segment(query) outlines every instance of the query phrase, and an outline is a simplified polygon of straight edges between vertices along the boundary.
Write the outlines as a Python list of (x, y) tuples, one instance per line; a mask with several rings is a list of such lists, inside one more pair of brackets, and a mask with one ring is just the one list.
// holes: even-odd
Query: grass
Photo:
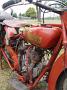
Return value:
[(0, 68), (0, 90), (7, 90), (7, 88), (9, 85), (8, 81), (11, 75), (11, 72), (9, 68), (7, 69), (1, 70)]
[[(62, 22), (58, 19), (52, 19), (54, 20), (50, 19), (45, 19), (44, 22), (44, 24), (58, 24)], [(32, 24), (37, 25), (43, 24), (43, 23), (42, 19), (41, 22), (37, 22), (39, 21), (36, 19), (31, 20), (33, 19), (29, 20), (24, 20), (24, 22), (28, 22), (28, 24)]]
[[(13, 90), (13, 88), (12, 87), (10, 88), (10, 86), (8, 82), (9, 82), (9, 79), (13, 76), (13, 72), (9, 68), (6, 62), (3, 60), (3, 69), (1, 69), (1, 67), (0, 67), (0, 90)], [(10, 88), (10, 89), (9, 88)]]
[[(0, 68), (0, 90), (16, 90), (9, 84), (9, 80), (12, 76), (13, 78), (14, 73), (8, 68), (7, 67), (6, 65), (6, 69), (4, 66), (2, 71)], [(32, 90), (44, 90), (45, 89), (46, 90), (47, 86), (45, 81), (42, 82), (42, 80), (35, 89)]]

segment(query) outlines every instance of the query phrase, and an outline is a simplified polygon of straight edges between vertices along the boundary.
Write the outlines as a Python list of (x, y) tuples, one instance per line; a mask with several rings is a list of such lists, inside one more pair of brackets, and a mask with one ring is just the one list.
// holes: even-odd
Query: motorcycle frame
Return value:
[[(66, 26), (64, 22), (66, 22), (66, 16), (63, 20), (63, 15), (62, 14), (60, 15), (61, 19), (61, 23), (60, 27), (62, 27), (62, 33), (59, 40), (58, 41), (57, 45), (56, 46), (53, 50), (53, 53), (48, 63), (43, 69), (39, 76), (38, 77), (35, 81), (35, 82), (30, 85), (29, 83), (29, 88), (31, 89), (36, 88), (34, 87), (38, 84), (39, 80), (44, 76), (42, 75), (46, 75), (45, 74), (48, 70), (50, 76), (50, 72), (55, 61), (60, 50), (61, 50), (62, 46), (64, 46), (64, 56), (65, 66), (64, 64), (65, 67), (63, 68), (67, 67), (67, 59), (66, 61), (67, 57), (67, 37), (66, 30), (67, 30)], [(1, 53), (2, 51), (2, 54), (4, 57), (6, 61), (11, 69), (16, 71), (16, 67), (19, 67), (18, 62), (19, 61), (15, 62), (17, 66), (13, 68), (10, 62), (9, 61), (9, 60), (3, 48), (1, 46), (0, 51)], [(21, 76), (23, 76), (18, 73), (20, 76), (20, 78), (23, 78)], [(23, 35), (19, 35), (22, 37), (23, 37)], [(56, 26), (55, 23), (54, 26)], [(53, 27), (53, 24), (52, 25)], [(18, 71), (17, 70), (17, 72), (18, 72)]]
[[(43, 76), (43, 74), (44, 76), (47, 71), (50, 72), (53, 64), (56, 59), (58, 54), (62, 47), (62, 35), (61, 35), (59, 40), (55, 48), (54, 47), (53, 53), (47, 65), (45, 66), (40, 74), (33, 84), (30, 86), (29, 84), (29, 88), (32, 89), (37, 85), (39, 81)], [(3, 48), (1, 46), (0, 51), (4, 57), (9, 66), (11, 70), (16, 71), (16, 67), (18, 67), (19, 65), (18, 66), (18, 62), (19, 61), (15, 62), (17, 66), (15, 67), (12, 67), (11, 63), (10, 63), (8, 58)], [(21, 81), (24, 76), (20, 75), (18, 71), (17, 72), (19, 76), (19, 78), (21, 78)], [(29, 60), (27, 58), (25, 59)], [(22, 37), (21, 34), (20, 36)], [(28, 65), (28, 60), (27, 62)], [(19, 36), (19, 35), (18, 34), (18, 36)], [(10, 45), (10, 47), (11, 47), (11, 46)], [(29, 48), (30, 50), (30, 47)], [(9, 51), (9, 50), (8, 49), (8, 51)], [(21, 76), (22, 76), (23, 77), (21, 77)]]
[[(64, 61), (63, 59), (64, 63), (64, 71), (67, 67), (67, 38), (66, 29), (67, 31), (66, 24), (67, 26), (66, 19), (67, 21), (66, 17), (67, 13), (66, 15), (67, 11), (66, 13), (64, 11), (63, 14), (60, 15), (61, 19), (61, 25), (50, 24), (52, 25), (50, 26), (57, 26), (62, 27), (62, 33), (58, 42), (56, 46), (53, 51), (53, 53), (47, 65), (46, 64), (46, 68), (45, 66), (44, 68), (37, 79), (35, 81), (33, 85), (33, 87), (35, 87), (39, 81), (43, 76), (43, 74), (44, 76), (46, 72), (49, 71), (49, 76), (50, 74), (50, 72), (55, 61), (57, 57), (57, 54), (58, 56), (60, 49), (61, 51), (62, 45), (64, 48)], [(50, 85), (52, 84), (50, 83), (49, 83)], [(65, 14), (65, 15), (64, 16), (64, 14)], [(65, 22), (65, 23), (64, 24), (64, 22)], [(48, 78), (49, 78), (49, 77), (48, 76)]]

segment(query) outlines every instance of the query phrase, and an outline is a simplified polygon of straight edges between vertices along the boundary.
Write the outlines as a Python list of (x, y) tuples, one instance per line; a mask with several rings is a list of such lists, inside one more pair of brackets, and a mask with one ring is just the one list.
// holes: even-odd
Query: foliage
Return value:
[(19, 12), (19, 16), (22, 16), (21, 12), (20, 14)]
[(12, 10), (14, 9), (11, 9), (11, 15), (16, 18), (17, 18), (17, 14)]
[(67, 6), (67, 0), (62, 1), (64, 2), (65, 6)]
[(17, 14), (16, 13), (12, 13), (12, 16), (16, 18), (17, 18)]
[(62, 2), (60, 4), (62, 8), (67, 6), (67, 0), (61, 0), (58, 2)]
[(25, 14), (27, 17), (36, 18), (36, 12), (34, 8), (30, 7), (30, 9), (29, 7)]
[(19, 14), (19, 18), (21, 19), (22, 18), (22, 14), (20, 12)]
[(26, 13), (24, 13), (21, 15), (26, 17)]

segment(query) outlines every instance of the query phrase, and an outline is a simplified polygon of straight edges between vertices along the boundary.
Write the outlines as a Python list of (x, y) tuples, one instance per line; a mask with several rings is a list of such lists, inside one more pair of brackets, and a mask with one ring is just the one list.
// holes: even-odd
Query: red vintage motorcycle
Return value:
[[(60, 10), (57, 10), (44, 5), (38, 2), (34, 2), (34, 4), (42, 8), (47, 10), (51, 10), (51, 11), (56, 13), (60, 15), (61, 20), (61, 24), (46, 24), (42, 26), (32, 26), (24, 29), (22, 33), (14, 36), (13, 39), (19, 38), (19, 41), (23, 41), (22, 45), (20, 45), (23, 48), (19, 49), (20, 55), (19, 57), (18, 54), (18, 48), (16, 53), (12, 46), (11, 47), (9, 43), (9, 45), (1, 46), (0, 49), (2, 53), (5, 58), (5, 59), (12, 70), (14, 70), (18, 73), (19, 79), (23, 84), (22, 85), (22, 90), (33, 89), (35, 88), (43, 76), (46, 76), (45, 79), (47, 81), (48, 85), (48, 90), (66, 90), (67, 88), (67, 57), (67, 26), (67, 17), (66, 19), (67, 13), (67, 8), (64, 8)], [(61, 50), (63, 46), (63, 52), (59, 57), (58, 55)], [(6, 54), (6, 50), (7, 50), (7, 51), (9, 55)], [(10, 55), (11, 60), (8, 58)], [(20, 58), (18, 60), (18, 57)], [(9, 22), (8, 25), (9, 27)], [(3, 49), (7, 49), (5, 50)], [(5, 24), (6, 26), (6, 23)], [(19, 45), (17, 46), (18, 47)], [(26, 88), (27, 87), (29, 88)]]

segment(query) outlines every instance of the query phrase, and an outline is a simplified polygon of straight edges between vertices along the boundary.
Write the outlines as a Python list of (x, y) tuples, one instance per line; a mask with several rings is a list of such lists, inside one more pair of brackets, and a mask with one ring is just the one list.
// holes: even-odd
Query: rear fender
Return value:
[(48, 90), (56, 90), (56, 85), (58, 78), (65, 68), (64, 65), (64, 54), (62, 54), (55, 62), (52, 67), (49, 77), (48, 82)]

